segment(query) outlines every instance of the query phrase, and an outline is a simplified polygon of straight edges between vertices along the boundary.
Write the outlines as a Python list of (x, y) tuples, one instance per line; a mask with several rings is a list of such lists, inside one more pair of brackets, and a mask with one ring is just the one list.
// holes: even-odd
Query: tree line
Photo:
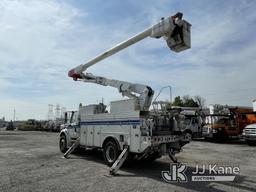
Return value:
[(180, 97), (182, 96), (177, 96), (175, 97), (173, 103), (172, 101), (172, 106), (189, 107), (201, 107), (201, 108), (205, 107), (206, 103), (205, 97), (204, 99), (203, 97), (198, 95), (193, 97), (192, 97), (188, 95), (183, 95), (185, 96)]

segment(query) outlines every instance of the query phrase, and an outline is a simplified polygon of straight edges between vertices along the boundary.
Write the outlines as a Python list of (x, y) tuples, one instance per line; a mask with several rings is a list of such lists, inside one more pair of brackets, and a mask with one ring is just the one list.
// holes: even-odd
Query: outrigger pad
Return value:
[(127, 158), (128, 157), (129, 149), (128, 151), (129, 147), (127, 146), (125, 146), (125, 147), (117, 159), (112, 166), (110, 170), (110, 175), (116, 175), (118, 170), (119, 170)]

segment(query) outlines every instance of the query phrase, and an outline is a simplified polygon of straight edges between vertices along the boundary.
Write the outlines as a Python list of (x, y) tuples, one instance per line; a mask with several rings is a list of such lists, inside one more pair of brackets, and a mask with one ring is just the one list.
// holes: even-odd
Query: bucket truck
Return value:
[(244, 128), (251, 123), (255, 122), (256, 118), (251, 107), (241, 106), (232, 106), (214, 105), (210, 105), (210, 115), (206, 115), (206, 123), (203, 128), (202, 132), (203, 136), (206, 140), (212, 139), (213, 140), (225, 140), (229, 138), (239, 138), (243, 132)]
[(182, 134), (179, 125), (179, 114), (174, 112), (159, 110), (150, 110), (152, 99), (155, 91), (148, 85), (139, 84), (116, 80), (94, 75), (85, 71), (90, 67), (104, 59), (148, 37), (155, 38), (164, 38), (169, 48), (176, 53), (190, 48), (190, 29), (191, 25), (186, 21), (182, 19), (182, 13), (177, 13), (176, 15), (161, 19), (158, 23), (101, 54), (84, 64), (77, 66), (68, 72), (68, 76), (74, 80), (79, 81), (117, 88), (122, 95), (128, 97), (129, 99), (117, 101), (112, 101), (110, 105), (110, 112), (106, 111), (106, 106), (102, 103), (83, 106), (80, 104), (78, 111), (74, 113), (75, 120), (71, 119), (61, 131), (59, 144), (61, 152), (65, 153), (63, 157), (67, 157), (78, 145), (86, 149), (93, 148), (102, 149), (104, 158), (107, 165), (112, 166), (110, 173), (115, 174), (128, 157), (132, 157), (138, 159), (156, 159), (167, 153), (173, 161), (176, 161), (175, 154), (181, 150), (182, 146), (189, 142)]

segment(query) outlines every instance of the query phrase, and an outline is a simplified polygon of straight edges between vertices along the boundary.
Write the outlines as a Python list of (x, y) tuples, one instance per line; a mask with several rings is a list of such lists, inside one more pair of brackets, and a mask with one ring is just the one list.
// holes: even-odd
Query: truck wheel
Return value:
[(67, 145), (67, 140), (65, 135), (61, 135), (60, 138), (59, 143), (59, 147), (61, 152), (64, 153), (68, 150)]
[(192, 134), (189, 132), (185, 132), (185, 138), (189, 140), (190, 142), (192, 139)]
[(110, 166), (115, 162), (119, 155), (118, 147), (115, 141), (111, 140), (110, 140), (106, 142), (104, 146), (103, 154), (105, 163), (109, 166)]

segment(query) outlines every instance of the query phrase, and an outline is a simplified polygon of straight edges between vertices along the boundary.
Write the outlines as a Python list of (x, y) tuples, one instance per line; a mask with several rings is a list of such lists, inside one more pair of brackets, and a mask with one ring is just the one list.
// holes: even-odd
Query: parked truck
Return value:
[(213, 139), (224, 140), (228, 138), (236, 138), (240, 137), (246, 125), (250, 124), (250, 118), (248, 118), (250, 113), (252, 113), (253, 109), (249, 107), (233, 106), (221, 106), (217, 107), (220, 109), (217, 113), (215, 110), (214, 114), (211, 114), (206, 117), (206, 125), (204, 125), (203, 130), (203, 135), (205, 139)]
[(191, 25), (186, 21), (182, 19), (182, 13), (178, 13), (172, 17), (162, 18), (160, 22), (138, 34), (106, 51), (95, 58), (69, 71), (68, 75), (75, 80), (89, 83), (93, 83), (104, 86), (110, 86), (118, 89), (121, 94), (129, 98), (125, 100), (112, 101), (110, 104), (110, 111), (106, 110), (106, 106), (102, 103), (83, 106), (79, 105), (77, 115), (74, 114), (70, 121), (60, 133), (60, 148), (66, 158), (77, 146), (85, 148), (97, 148), (103, 150), (104, 159), (107, 165), (112, 166), (111, 173), (114, 174), (128, 157), (139, 159), (147, 158), (154, 159), (161, 157), (163, 155), (168, 154), (173, 161), (177, 161), (175, 156), (188, 141), (184, 136), (177, 125), (179, 114), (175, 114), (171, 112), (161, 110), (151, 111), (150, 108), (154, 93), (153, 89), (147, 85), (140, 84), (110, 79), (88, 73), (84, 73), (89, 67), (131, 45), (147, 37), (158, 38), (163, 37), (166, 41), (168, 46), (172, 51), (177, 52), (190, 48), (190, 29)]
[(183, 119), (181, 121), (181, 129), (184, 134), (188, 138), (201, 138), (202, 136), (202, 132), (203, 120), (204, 116), (202, 108), (198, 107), (185, 107), (173, 106), (170, 108), (179, 110), (181, 115), (183, 115)]
[(18, 130), (27, 131), (37, 131), (42, 129), (42, 125), (41, 122), (34, 119), (27, 119), (29, 120), (25, 121), (22, 123), (21, 124), (18, 128)]
[(14, 121), (11, 121), (7, 123), (6, 130), (15, 130), (16, 128), (13, 122)]

